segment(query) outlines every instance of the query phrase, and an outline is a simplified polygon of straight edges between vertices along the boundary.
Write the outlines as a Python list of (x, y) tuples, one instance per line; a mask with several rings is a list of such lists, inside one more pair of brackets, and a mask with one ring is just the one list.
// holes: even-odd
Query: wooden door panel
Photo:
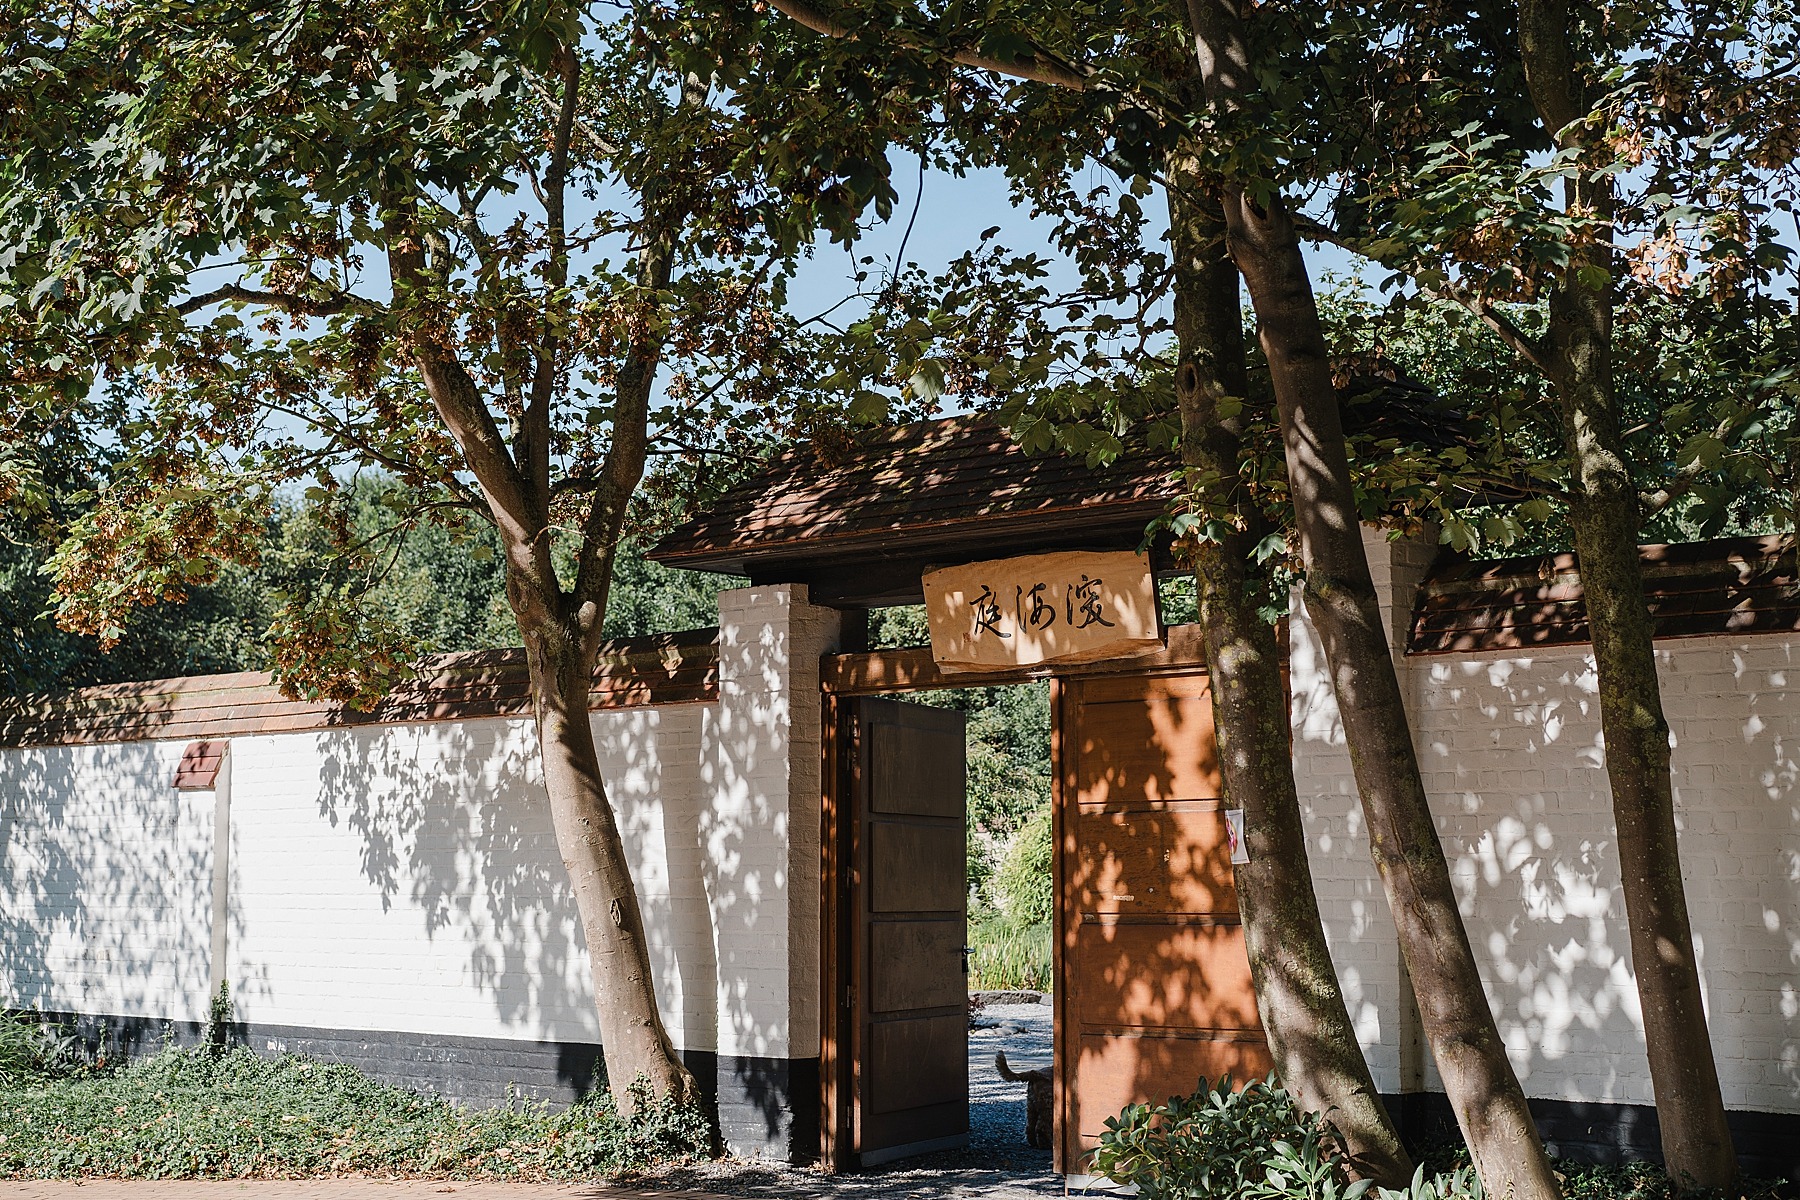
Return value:
[(967, 1017), (964, 1013), (881, 1022), (875, 1026), (869, 1064), (871, 1113), (884, 1115), (930, 1106), (966, 1103), (968, 1085), (966, 1041)]
[(873, 874), (870, 886), (873, 913), (962, 911), (966, 903), (966, 831), (959, 827), (923, 825), (896, 821), (870, 822), (871, 853), (882, 868)]
[(858, 748), (851, 903), (858, 920), (851, 1065), (853, 1155), (865, 1167), (933, 1149), (966, 1144), (969, 1131), (966, 976), (961, 948), (966, 940), (965, 717), (961, 712), (882, 699), (861, 699), (856, 708)]
[(870, 808), (875, 812), (961, 819), (964, 813), (964, 764), (962, 758), (945, 755), (932, 755), (922, 758), (909, 751), (906, 738), (878, 738), (870, 748)]
[(1263, 1078), (1273, 1066), (1264, 1037), (1259, 1033), (1209, 1035), (1197, 1032), (1151, 1033), (1084, 1035), (1079, 1042), (1077, 1071), (1081, 1082), (1075, 1093), (1076, 1114), (1074, 1121), (1083, 1150), (1091, 1149), (1104, 1129), (1104, 1123), (1132, 1103), (1162, 1103), (1172, 1097), (1194, 1093), (1202, 1077), (1212, 1082), (1228, 1072), (1236, 1084)]
[(1237, 904), (1223, 804), (1207, 801), (1192, 806), (1151, 808), (1131, 805), (1123, 810), (1082, 811), (1077, 817), (1076, 836), (1082, 854), (1073, 874), (1074, 902), (1079, 911), (1106, 913), (1179, 913), (1236, 912)]
[(1180, 925), (1126, 923), (1102, 920), (1084, 922), (1079, 932), (1074, 960), (1076, 990), (1084, 1023), (1108, 1027), (1151, 1027), (1239, 1031), (1260, 1029), (1241, 927), (1236, 923)]
[(1057, 773), (1062, 887), (1059, 896), (1058, 1168), (1073, 1175), (1087, 1172), (1086, 1157), (1107, 1120), (1131, 1103), (1164, 1101), (1228, 1072), (1239, 1082), (1267, 1074), (1270, 1058), (1259, 1024), (1237, 905), (1206, 672), (1197, 666), (1164, 672), (1067, 681), (1057, 716), (1062, 725)]
[(939, 969), (945, 963), (959, 962), (966, 929), (963, 920), (876, 921), (870, 925), (870, 956), (876, 962), (894, 964), (915, 964), (917, 968), (874, 971), (869, 1002), (872, 1011), (878, 1013), (951, 1006), (967, 1003), (966, 984), (962, 972)]
[(1221, 793), (1210, 697), (1202, 694), (1182, 696), (1155, 695), (1136, 699), (1081, 704), (1076, 783), (1083, 803), (1117, 804), (1132, 801), (1216, 798)]

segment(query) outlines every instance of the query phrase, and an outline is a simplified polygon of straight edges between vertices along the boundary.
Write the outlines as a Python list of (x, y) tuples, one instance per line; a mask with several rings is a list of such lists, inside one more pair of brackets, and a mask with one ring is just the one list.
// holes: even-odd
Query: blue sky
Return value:
[[(1052, 281), (1073, 284), (1074, 272), (1049, 240), (1050, 222), (1032, 220), (1027, 210), (1014, 208), (1003, 173), (995, 169), (973, 171), (961, 178), (943, 172), (926, 172), (921, 188), (916, 159), (897, 155), (892, 167), (899, 198), (893, 220), (870, 231), (854, 255), (872, 255), (880, 266), (890, 261), (900, 249), (916, 196), (919, 214), (905, 243), (905, 257), (932, 272), (978, 244), (980, 232), (996, 225), (1002, 230), (996, 239), (1014, 251), (1037, 251), (1050, 261)], [(822, 244), (817, 256), (803, 268), (791, 291), (796, 314), (809, 315), (835, 305), (853, 286), (854, 264), (850, 252)], [(1327, 272), (1344, 275), (1354, 271), (1356, 259), (1335, 246), (1308, 247), (1308, 262), (1316, 285)], [(1147, 212), (1156, 217), (1163, 214), (1160, 198), (1146, 204)], [(1107, 182), (1111, 174), (1092, 167), (1093, 183)]]

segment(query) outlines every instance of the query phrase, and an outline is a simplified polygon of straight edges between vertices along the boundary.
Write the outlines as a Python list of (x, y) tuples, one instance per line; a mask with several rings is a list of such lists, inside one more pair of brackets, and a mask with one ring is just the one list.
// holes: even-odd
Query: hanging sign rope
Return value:
[(1163, 647), (1164, 640), (1157, 611), (1155, 581), (1146, 557), (1129, 552), (1092, 553), (1064, 552), (997, 560), (941, 569), (922, 576), (934, 659), (946, 673), (1054, 663), (1079, 663), (1138, 656)]

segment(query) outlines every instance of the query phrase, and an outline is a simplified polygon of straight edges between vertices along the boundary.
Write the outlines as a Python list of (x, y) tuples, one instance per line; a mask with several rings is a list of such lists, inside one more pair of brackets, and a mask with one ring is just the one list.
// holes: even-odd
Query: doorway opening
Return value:
[[(1036, 1146), (1028, 1135), (1027, 1093), (1035, 1086), (1046, 1102), (1053, 1064), (1052, 984), (1054, 899), (1049, 685), (1043, 681), (827, 697), (827, 755), (838, 786), (828, 789), (825, 836), (827, 891), (827, 996), (839, 999), (836, 1016), (826, 1013), (826, 1161), (839, 1168), (867, 1168), (936, 1151), (966, 1151), (972, 1163), (1016, 1174), (1047, 1176), (1052, 1166), (1047, 1103)], [(1041, 1083), (1002, 1078), (995, 1066), (1000, 1053), (1014, 1075), (1037, 1073)]]
[[(1197, 626), (1171, 627), (1166, 649), (1138, 659), (1061, 668), (1047, 680), (1052, 851), (1051, 1170), (1082, 1179), (1104, 1120), (1128, 1103), (1186, 1093), (1204, 1079), (1257, 1077), (1268, 1070), (1268, 1051), (1256, 1014), (1233, 885), (1228, 817), (1221, 794), (1208, 679)], [(929, 949), (904, 959), (883, 951), (899, 937), (879, 924), (942, 920), (938, 941), (970, 928), (967, 843), (968, 775), (965, 714), (903, 698), (908, 693), (1018, 685), (1034, 677), (1017, 669), (981, 675), (943, 675), (924, 648), (833, 655), (821, 669), (825, 713), (824, 996), (833, 1000), (822, 1024), (822, 1149), (826, 1164), (844, 1170), (968, 1141), (971, 1125), (899, 1127), (888, 1116), (904, 1106), (948, 1117), (968, 1114), (968, 1098), (1006, 1098), (986, 1047), (951, 1017), (945, 955)], [(902, 911), (877, 898), (881, 872), (896, 871), (939, 881), (944, 909)], [(875, 1038), (909, 1050), (930, 1040), (881, 1023), (935, 1019), (942, 1070), (934, 1074), (920, 1058), (882, 1059)], [(936, 854), (956, 858), (953, 870), (908, 856), (924, 835), (889, 830), (936, 820)], [(997, 1038), (1022, 1037), (1032, 1024), (1015, 1011), (994, 1012)], [(920, 798), (923, 779), (948, 779), (950, 759), (963, 788), (942, 782), (939, 798)], [(895, 999), (925, 1000), (929, 980), (936, 1009), (905, 1012)], [(883, 970), (905, 980), (898, 993), (877, 977)], [(952, 901), (950, 879), (960, 873), (965, 887)], [(949, 1047), (953, 1027), (966, 1039)]]

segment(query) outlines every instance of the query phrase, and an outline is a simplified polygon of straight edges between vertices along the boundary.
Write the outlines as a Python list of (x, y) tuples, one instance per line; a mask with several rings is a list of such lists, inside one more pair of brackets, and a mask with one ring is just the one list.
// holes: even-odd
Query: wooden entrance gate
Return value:
[(1228, 1072), (1238, 1083), (1267, 1074), (1272, 1064), (1256, 1010), (1234, 885), (1207, 673), (1198, 666), (1062, 680), (1056, 700), (1058, 950), (1056, 979), (1058, 1168), (1079, 1175), (1107, 1120), (1131, 1102), (1163, 1101)]
[[(1133, 661), (1062, 669), (1052, 680), (1057, 919), (1055, 1020), (1056, 1168), (1080, 1175), (1105, 1119), (1132, 1101), (1162, 1101), (1228, 1071), (1240, 1081), (1265, 1075), (1271, 1064), (1257, 1017), (1233, 886), (1207, 678), (1196, 626), (1171, 627), (1167, 651)], [(1045, 676), (1042, 670), (944, 676), (924, 649), (833, 656), (824, 663), (825, 798), (823, 840), (822, 1157), (839, 1170), (864, 1162), (884, 1119), (873, 1030), (877, 1016), (858, 1003), (857, 992), (881, 915), (867, 909), (869, 856), (858, 829), (874, 816), (859, 810), (858, 771), (868, 771), (869, 696), (919, 690), (1017, 683)], [(963, 844), (950, 851), (947, 838), (940, 854), (962, 868)]]

